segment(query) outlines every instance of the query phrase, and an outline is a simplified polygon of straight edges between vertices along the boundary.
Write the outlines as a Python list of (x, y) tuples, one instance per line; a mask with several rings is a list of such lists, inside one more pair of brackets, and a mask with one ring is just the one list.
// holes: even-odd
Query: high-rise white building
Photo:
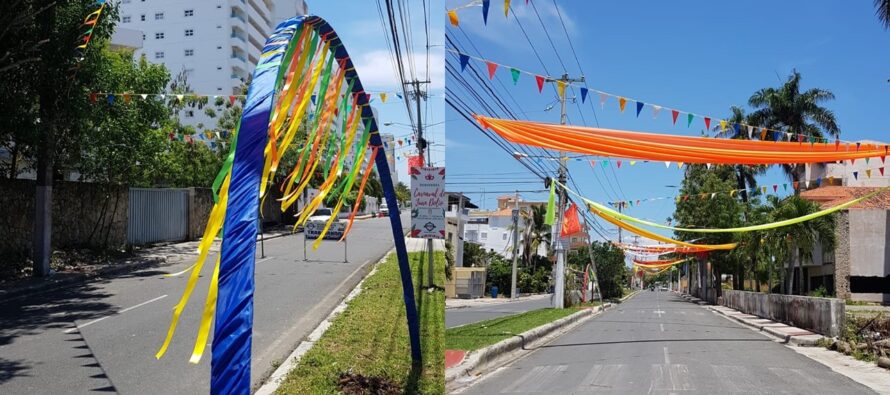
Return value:
[(393, 134), (387, 133), (381, 133), (380, 136), (382, 141), (384, 145), (384, 150), (389, 168), (393, 185), (393, 187), (397, 185), (399, 180), (398, 175), (396, 168), (395, 147), (395, 139)]
[[(141, 30), (144, 38), (141, 49), (136, 51), (136, 56), (145, 55), (148, 61), (165, 64), (173, 77), (184, 70), (193, 93), (207, 95), (225, 95), (240, 94), (240, 88), (252, 73), (258, 61), (266, 39), (280, 21), (286, 19), (284, 15), (302, 15), (308, 12), (305, 0), (195, 0), (191, 1), (169, 0), (121, 0), (119, 28)], [(183, 115), (182, 123), (194, 125), (207, 121), (202, 113), (186, 111)]]

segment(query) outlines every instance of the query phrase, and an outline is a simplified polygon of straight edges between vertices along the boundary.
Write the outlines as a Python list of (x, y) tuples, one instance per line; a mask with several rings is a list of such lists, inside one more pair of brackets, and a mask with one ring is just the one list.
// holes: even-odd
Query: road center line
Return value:
[(123, 309), (118, 312), (93, 320), (81, 325), (77, 325), (73, 328), (70, 328), (63, 331), (63, 333), (69, 334), (79, 330), (80, 329), (111, 317), (115, 315), (118, 315), (153, 302), (157, 301), (164, 298), (168, 296), (166, 294), (153, 299), (152, 299), (130, 307)]
[(667, 347), (663, 347), (665, 364), (668, 365), (670, 364), (670, 361)]
[(663, 324), (659, 324), (660, 326), (661, 333), (662, 332), (664, 332), (664, 328)]

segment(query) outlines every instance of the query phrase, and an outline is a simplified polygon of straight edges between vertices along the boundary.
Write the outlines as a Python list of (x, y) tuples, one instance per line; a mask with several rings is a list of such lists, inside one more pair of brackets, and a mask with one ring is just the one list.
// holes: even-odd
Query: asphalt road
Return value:
[(553, 306), (549, 297), (532, 300), (523, 300), (512, 302), (507, 302), (490, 305), (456, 308), (446, 310), (445, 319), (446, 328), (454, 327), (505, 316)]
[[(160, 361), (154, 357), (166, 334), (172, 310), (184, 290), (185, 276), (170, 279), (161, 275), (186, 269), (194, 260), (160, 268), (149, 269), (6, 303), (0, 306), (0, 394), (49, 394), (103, 392), (130, 394), (199, 394), (209, 392), (210, 346), (198, 365), (188, 363), (192, 350), (215, 256), (215, 252), (205, 265), (201, 279), (184, 312), (169, 350)], [(302, 233), (265, 241), (265, 259), (257, 259), (252, 361), (252, 382), (254, 387), (314, 329), (360, 280), (370, 268), (366, 264), (376, 260), (393, 246), (388, 218), (356, 221), (348, 242), (348, 263), (343, 263), (343, 247), (335, 242), (326, 242), (316, 251), (308, 250), (310, 261), (303, 261)], [(409, 225), (410, 214), (402, 215), (403, 225)]]
[(570, 394), (602, 393), (607, 394), (718, 394), (733, 393), (756, 394), (871, 394), (871, 390), (788, 348), (763, 335), (696, 305), (684, 301), (673, 293), (645, 291), (599, 316), (588, 321), (552, 342), (486, 377), (464, 391), (469, 394), (508, 394), (515, 393)]

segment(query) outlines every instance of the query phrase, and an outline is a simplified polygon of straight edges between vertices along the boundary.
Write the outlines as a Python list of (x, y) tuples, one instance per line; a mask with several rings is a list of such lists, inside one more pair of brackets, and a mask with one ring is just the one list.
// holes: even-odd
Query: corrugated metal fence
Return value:
[(128, 244), (139, 245), (165, 241), (182, 241), (187, 239), (188, 235), (189, 208), (188, 203), (189, 189), (163, 189), (129, 188), (129, 205), (127, 235)]

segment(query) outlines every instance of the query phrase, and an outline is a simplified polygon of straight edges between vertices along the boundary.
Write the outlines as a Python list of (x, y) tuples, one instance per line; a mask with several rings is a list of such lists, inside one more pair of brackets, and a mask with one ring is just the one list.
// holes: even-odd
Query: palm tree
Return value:
[(890, 0), (875, 0), (874, 2), (876, 9), (876, 14), (878, 18), (882, 24), (886, 29), (890, 30)]
[(524, 265), (529, 266), (534, 262), (534, 256), (536, 256), (541, 245), (549, 248), (551, 237), (551, 226), (544, 223), (546, 215), (546, 207), (542, 205), (535, 205), (530, 207), (530, 210), (525, 210), (521, 211), (525, 225), (523, 232), (522, 257)]
[[(781, 243), (785, 245), (784, 251), (790, 252), (791, 260), (788, 265), (787, 286), (787, 294), (793, 293), (795, 281), (796, 279), (798, 293), (802, 293), (802, 261), (806, 259), (812, 259), (812, 253), (817, 243), (821, 243), (822, 249), (828, 251), (833, 250), (835, 245), (835, 219), (834, 215), (828, 215), (780, 228), (770, 231), (775, 246), (781, 248)], [(791, 196), (783, 200), (772, 199), (773, 208), (770, 217), (770, 221), (779, 221), (807, 215), (820, 210), (819, 206), (815, 203), (797, 196)], [(797, 261), (798, 273), (796, 277), (793, 267), (794, 261)]]
[[(762, 89), (754, 93), (749, 99), (749, 105), (756, 110), (749, 116), (750, 124), (759, 125), (777, 130), (786, 130), (796, 134), (800, 133), (814, 137), (818, 142), (825, 138), (825, 134), (836, 138), (841, 134), (834, 113), (821, 105), (826, 102), (834, 99), (833, 93), (827, 90), (816, 88), (801, 92), (800, 87), (801, 74), (794, 70), (785, 83), (777, 88), (770, 87)], [(802, 178), (804, 167), (799, 164), (783, 164), (782, 168), (793, 182), (798, 182)]]
[[(737, 164), (735, 168), (737, 184), (736, 188), (740, 189), (739, 193), (745, 206), (744, 217), (746, 223), (750, 224), (749, 213), (751, 209), (749, 202), (749, 195), (748, 190), (757, 187), (756, 177), (765, 173), (768, 167), (761, 165), (745, 165)], [(718, 125), (713, 128), (718, 135), (730, 136), (736, 139), (749, 139), (744, 126), (753, 124), (750, 117), (746, 116), (744, 109), (737, 106), (731, 106), (730, 110), (732, 115), (726, 119), (727, 123), (730, 126), (724, 130)], [(744, 289), (744, 276), (745, 272), (744, 267), (740, 262), (734, 277), (735, 289)], [(752, 269), (752, 274), (756, 264), (756, 251), (752, 250), (749, 255)], [(740, 133), (735, 133), (735, 125), (739, 125)]]

